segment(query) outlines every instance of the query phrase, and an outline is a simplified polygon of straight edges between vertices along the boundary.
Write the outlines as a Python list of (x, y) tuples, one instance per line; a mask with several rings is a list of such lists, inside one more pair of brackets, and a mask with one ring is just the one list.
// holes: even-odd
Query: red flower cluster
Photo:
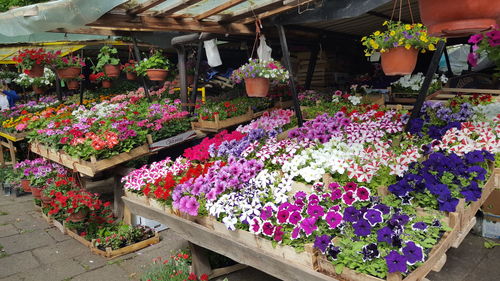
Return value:
[(156, 188), (154, 192), (154, 194), (157, 199), (161, 199), (166, 200), (170, 198), (172, 190), (176, 186), (176, 182), (172, 174), (173, 173), (168, 173), (165, 177), (157, 179), (154, 184)]
[(48, 52), (42, 48), (36, 49), (29, 49), (19, 50), (18, 55), (13, 57), (13, 61), (20, 65), (26, 69), (30, 69), (34, 64), (41, 65), (52, 64), (55, 58), (61, 54), (61, 51), (53, 52)]
[(198, 161), (203, 162), (210, 158), (209, 149), (212, 144), (214, 145), (214, 148), (218, 148), (222, 142), (227, 141), (236, 140), (240, 140), (246, 135), (237, 131), (234, 131), (229, 135), (226, 129), (216, 135), (212, 138), (207, 138), (203, 139), (201, 143), (185, 150), (183, 156), (187, 158), (192, 161)]

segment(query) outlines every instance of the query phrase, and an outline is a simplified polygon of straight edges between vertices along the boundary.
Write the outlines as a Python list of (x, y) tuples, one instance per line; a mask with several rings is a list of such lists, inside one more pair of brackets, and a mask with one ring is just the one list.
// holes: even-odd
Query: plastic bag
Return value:
[(261, 34), (260, 39), (260, 44), (257, 50), (257, 53), (260, 60), (265, 61), (269, 61), (273, 58), (271, 58), (272, 48), (267, 45), (265, 36)]
[(209, 66), (214, 67), (222, 65), (222, 63), (215, 39), (211, 39), (213, 40), (204, 41), (204, 45), (208, 62)]

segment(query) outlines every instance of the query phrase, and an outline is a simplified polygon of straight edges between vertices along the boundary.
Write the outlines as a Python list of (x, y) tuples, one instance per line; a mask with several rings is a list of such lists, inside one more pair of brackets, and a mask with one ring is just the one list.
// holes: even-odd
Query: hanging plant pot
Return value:
[(39, 64), (34, 64), (30, 70), (28, 72), (28, 76), (33, 78), (38, 77), (42, 77), (44, 73), (44, 66)]
[(31, 187), (31, 191), (34, 198), (39, 199), (41, 199), (41, 193), (43, 189), (44, 188), (35, 187)]
[(114, 78), (119, 77), (120, 73), (120, 65), (115, 65), (108, 64), (104, 65), (104, 72), (106, 75), (106, 76)]
[(73, 79), (79, 76), (81, 72), (81, 68), (77, 67), (70, 67), (66, 68), (58, 69), (56, 71), (59, 78), (62, 79)]
[(403, 47), (398, 47), (390, 49), (388, 52), (381, 53), (381, 60), (382, 68), (386, 76), (401, 75), (407, 75), (412, 73), (415, 68), (418, 56), (418, 49), (413, 48), (407, 49)]
[(131, 80), (132, 81), (137, 79), (137, 74), (133, 72), (126, 72), (126, 76), (127, 80)]
[(247, 95), (250, 97), (265, 97), (267, 96), (269, 91), (270, 83), (269, 79), (265, 78), (259, 78), (245, 78), (245, 84)]
[(87, 209), (82, 209), (77, 212), (70, 215), (69, 214), (68, 220), (71, 222), (82, 222), (86, 220), (88, 212)]
[(163, 69), (148, 69), (147, 71), (147, 75), (150, 80), (155, 81), (164, 81), (168, 75), (168, 71)]
[(496, 19), (500, 17), (500, 0), (441, 0), (437, 1), (433, 0), (420, 0), (419, 3), (420, 14), (423, 24), (427, 26), (430, 34), (434, 36), (455, 37), (460, 37), (469, 35), (489, 29), (497, 24)]
[(75, 80), (70, 80), (68, 81), (67, 82), (67, 86), (69, 90), (75, 90), (79, 89), (80, 83), (79, 81)]
[(102, 88), (111, 88), (112, 84), (112, 81), (110, 80), (103, 80), (102, 83)]
[(21, 186), (24, 192), (31, 192), (31, 190), (30, 181), (25, 179), (21, 180)]
[(35, 94), (40, 95), (44, 94), (45, 90), (44, 88), (33, 85), (32, 87)]

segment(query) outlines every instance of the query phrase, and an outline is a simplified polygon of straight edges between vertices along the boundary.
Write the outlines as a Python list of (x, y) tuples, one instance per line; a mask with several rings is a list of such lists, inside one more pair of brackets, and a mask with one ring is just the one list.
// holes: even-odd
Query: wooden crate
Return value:
[(217, 114), (214, 121), (201, 120), (201, 117), (197, 122), (192, 122), (192, 126), (194, 130), (197, 130), (209, 132), (217, 132), (221, 130), (241, 124), (252, 120), (255, 118), (262, 116), (264, 112), (269, 111), (267, 110), (259, 112), (254, 112), (250, 107), (245, 114), (223, 120), (220, 120)]
[(389, 273), (386, 279), (382, 279), (377, 277), (357, 272), (348, 268), (344, 268), (342, 274), (336, 274), (335, 267), (324, 255), (318, 255), (315, 263), (317, 266), (317, 270), (322, 273), (340, 280), (357, 281), (381, 281), (385, 280), (389, 281), (421, 281), (432, 271), (439, 271), (443, 266), (446, 261), (446, 253), (449, 248), (456, 237), (455, 237), (453, 232), (446, 232), (441, 238), (438, 244), (435, 245), (431, 250), (426, 261), (420, 266), (403, 278), (402, 273)]
[(385, 104), (385, 98), (383, 94), (379, 94), (377, 95), (366, 95), (362, 96), (363, 103), (370, 104), (386, 105)]
[(143, 195), (140, 195), (136, 193), (127, 190), (124, 191), (125, 197), (126, 197), (134, 201), (139, 202), (145, 205), (150, 205), (150, 201), (149, 198)]
[(100, 255), (109, 259), (111, 259), (124, 255), (137, 251), (160, 242), (160, 238), (158, 233), (156, 231), (154, 237), (150, 238), (134, 244), (121, 248), (117, 250), (112, 250), (112, 249), (108, 247), (105, 251), (101, 250), (95, 246), (95, 242), (94, 240), (91, 247), (91, 251), (96, 254)]
[(54, 219), (52, 221), (53, 226), (55, 226), (61, 233), (65, 234), (67, 233), (66, 228), (64, 224), (64, 222), (62, 222), (62, 223)]
[(52, 225), (53, 218), (47, 215), (42, 211), (41, 214), (43, 219), (50, 225)]
[(259, 249), (266, 254), (278, 256), (278, 257), (308, 268), (313, 269), (313, 263), (315, 259), (313, 257), (314, 253), (312, 244), (305, 245), (305, 251), (301, 252), (298, 252), (292, 247), (284, 245), (278, 245), (274, 248), (272, 241), (253, 234), (253, 233), (239, 229), (234, 231), (228, 230), (224, 224), (214, 220), (213, 224), (215, 232), (228, 237), (237, 242), (250, 247)]
[(66, 228), (66, 234), (68, 235), (82, 244), (86, 247), (88, 248), (92, 248), (92, 244), (91, 241), (86, 240), (85, 238), (79, 235), (74, 231), (68, 228)]

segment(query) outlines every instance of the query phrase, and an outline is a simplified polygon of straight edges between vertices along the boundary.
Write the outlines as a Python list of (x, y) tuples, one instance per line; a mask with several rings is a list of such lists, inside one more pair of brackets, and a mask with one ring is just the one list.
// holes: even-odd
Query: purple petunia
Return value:
[(366, 213), (362, 216), (371, 224), (369, 225), (373, 226), (383, 221), (382, 213), (380, 210), (374, 209), (370, 209), (366, 211)]
[(427, 228), (428, 227), (426, 223), (424, 222), (417, 222), (413, 224), (412, 227), (413, 230), (418, 230), (425, 231)]
[(348, 222), (354, 222), (358, 220), (361, 214), (361, 212), (354, 207), (351, 206), (344, 209), (344, 212), (343, 219)]
[(367, 220), (361, 219), (352, 225), (354, 229), (354, 233), (359, 236), (366, 236), (370, 234), (371, 232), (371, 227)]
[(331, 242), (331, 237), (328, 235), (323, 235), (321, 236), (316, 236), (314, 244), (314, 248), (320, 249), (319, 250), (323, 253), (325, 253), (326, 249), (327, 249)]
[(377, 241), (380, 242), (385, 242), (389, 244), (392, 243), (392, 237), (394, 233), (393, 232), (389, 227), (383, 227), (377, 231)]
[(412, 241), (408, 241), (410, 242), (407, 242), (405, 247), (402, 249), (403, 253), (406, 258), (409, 265), (412, 265), (418, 262), (422, 262), (424, 261), (424, 257), (423, 248)]
[(385, 258), (389, 273), (401, 272), (403, 273), (407, 271), (407, 258), (396, 251), (392, 250)]

